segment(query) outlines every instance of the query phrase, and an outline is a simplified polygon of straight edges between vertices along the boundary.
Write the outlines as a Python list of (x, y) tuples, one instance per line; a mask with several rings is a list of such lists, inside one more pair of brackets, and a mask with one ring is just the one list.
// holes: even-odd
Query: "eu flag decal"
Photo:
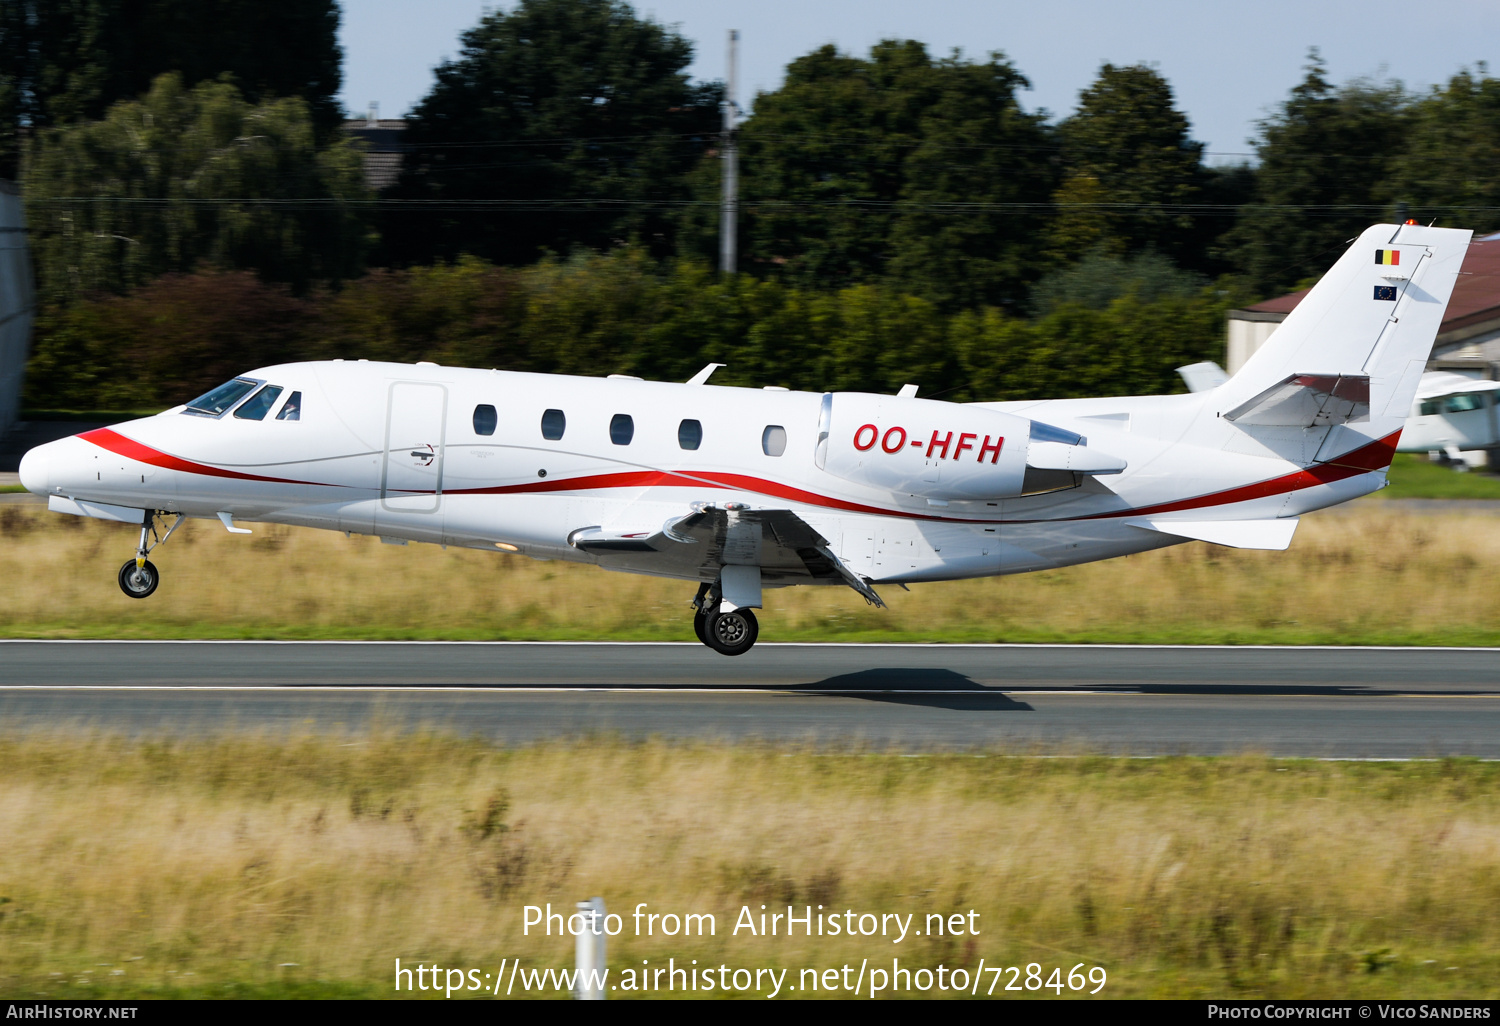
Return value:
[(1397, 298), (1397, 287), (1388, 285), (1375, 285), (1373, 298), (1378, 301), (1395, 301)]
[(1399, 262), (1400, 251), (1396, 250), (1378, 249), (1375, 252), (1375, 264), (1379, 265), (1398, 266)]

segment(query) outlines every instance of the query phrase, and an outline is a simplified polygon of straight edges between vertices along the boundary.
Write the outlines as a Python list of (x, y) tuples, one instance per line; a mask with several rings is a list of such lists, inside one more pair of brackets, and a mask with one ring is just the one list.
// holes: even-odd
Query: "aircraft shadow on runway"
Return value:
[[(1255, 683), (1233, 684), (1194, 683), (1186, 684), (1135, 683), (1131, 684), (1087, 684), (1087, 690), (1100, 693), (1135, 694), (1169, 696), (1186, 695), (1209, 696), (1304, 697), (1386, 697), (1418, 695), (1425, 697), (1467, 697), (1496, 695), (1494, 690), (1385, 687), (1369, 685), (1339, 684), (1269, 684)], [(1034, 689), (1013, 688), (1012, 693)]]
[(812, 684), (794, 686), (790, 690), (799, 694), (851, 698), (897, 704), (966, 711), (1034, 711), (1033, 707), (1010, 696), (979, 684), (963, 674), (948, 669), (904, 668), (880, 668), (833, 676)]
[[(1005, 691), (979, 684), (964, 674), (947, 669), (915, 668), (880, 668), (833, 676), (818, 682), (793, 686), (787, 690), (797, 693), (970, 711), (1034, 711), (1034, 707), (1021, 699), (1027, 690), (1053, 691), (1059, 688), (1039, 688), (1034, 685), (1009, 687)], [(1469, 697), (1496, 694), (1493, 690), (1422, 688), (1419, 692), (1408, 688), (1342, 684), (1279, 684), (1153, 683), (1139, 682), (1127, 684), (1087, 684), (1086, 689), (1095, 693), (1140, 694), (1167, 696), (1324, 697), (1377, 697), (1419, 694), (1425, 697)]]

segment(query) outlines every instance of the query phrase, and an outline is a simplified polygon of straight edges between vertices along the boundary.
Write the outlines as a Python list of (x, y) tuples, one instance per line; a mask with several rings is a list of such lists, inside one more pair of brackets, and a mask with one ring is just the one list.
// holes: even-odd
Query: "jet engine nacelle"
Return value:
[(1031, 420), (995, 410), (936, 401), (862, 393), (830, 393), (823, 397), (816, 462), (824, 471), (849, 481), (936, 500), (974, 500), (1012, 497), (1024, 494)]

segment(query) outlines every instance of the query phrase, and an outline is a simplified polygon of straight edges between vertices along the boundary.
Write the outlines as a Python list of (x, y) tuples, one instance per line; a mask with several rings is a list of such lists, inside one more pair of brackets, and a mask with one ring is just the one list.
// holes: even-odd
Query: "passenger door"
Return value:
[(390, 385), (381, 480), (381, 506), (384, 511), (394, 513), (435, 513), (440, 510), (442, 498), (447, 392), (445, 385), (427, 382), (395, 382)]

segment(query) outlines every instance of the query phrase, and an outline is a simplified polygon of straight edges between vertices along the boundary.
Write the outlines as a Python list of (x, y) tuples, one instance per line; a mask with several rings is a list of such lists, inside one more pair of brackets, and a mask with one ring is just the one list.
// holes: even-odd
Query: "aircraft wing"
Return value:
[(791, 510), (752, 510), (697, 504), (691, 512), (669, 521), (657, 530), (611, 531), (595, 526), (573, 531), (568, 540), (574, 547), (597, 557), (603, 565), (705, 580), (715, 580), (725, 565), (759, 566), (764, 584), (805, 584), (821, 581), (846, 584), (876, 607), (885, 604), (866, 580), (846, 566), (831, 549), (828, 541)]
[(1458, 394), (1500, 390), (1500, 381), (1469, 378), (1458, 374), (1447, 372), (1429, 372), (1422, 375), (1416, 398), (1422, 400)]

